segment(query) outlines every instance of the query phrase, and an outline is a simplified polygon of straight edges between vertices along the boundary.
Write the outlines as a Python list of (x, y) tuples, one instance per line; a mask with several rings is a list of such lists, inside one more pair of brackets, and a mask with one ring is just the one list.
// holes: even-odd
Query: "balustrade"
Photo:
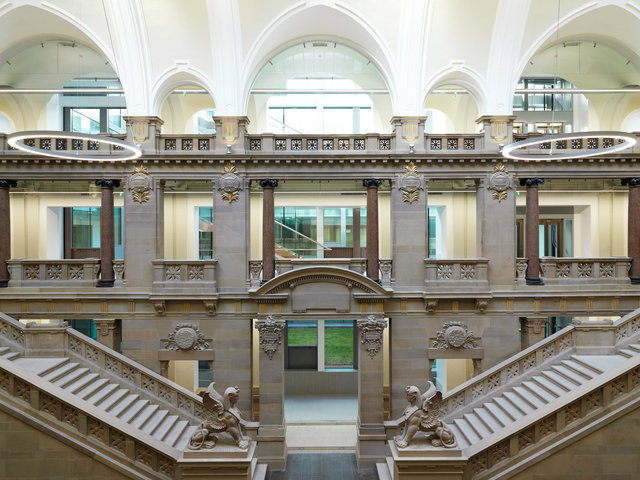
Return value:
[(12, 259), (7, 262), (10, 275), (9, 287), (16, 287), (42, 287), (46, 286), (55, 287), (89, 287), (97, 285), (100, 263), (99, 259), (66, 259), (52, 260)]
[(489, 260), (484, 258), (471, 258), (467, 259), (424, 259), (425, 268), (426, 288), (430, 289), (434, 287), (453, 287), (457, 286), (466, 287), (474, 286), (481, 287), (488, 287), (488, 280), (487, 273)]
[(572, 258), (544, 257), (539, 260), (544, 284), (551, 285), (592, 284), (630, 284), (628, 274), (630, 266), (630, 257), (582, 258)]
[(216, 290), (216, 272), (217, 260), (153, 260), (153, 289), (187, 289), (192, 290), (196, 288), (206, 289), (208, 294)]
[(479, 152), (484, 149), (484, 138), (482, 134), (471, 134), (463, 135), (445, 134), (441, 135), (431, 134), (425, 136), (426, 153), (450, 154), (455, 153), (464, 153)]

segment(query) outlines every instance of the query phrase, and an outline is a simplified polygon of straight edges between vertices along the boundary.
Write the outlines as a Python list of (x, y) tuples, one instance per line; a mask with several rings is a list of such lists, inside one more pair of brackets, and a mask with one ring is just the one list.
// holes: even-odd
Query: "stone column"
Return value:
[(121, 320), (115, 319), (94, 319), (97, 329), (97, 341), (109, 348), (114, 350), (120, 353), (121, 335)]
[(0, 288), (4, 288), (8, 286), (10, 276), (7, 267), (7, 262), (11, 257), (11, 239), (10, 216), (10, 187), (16, 187), (17, 183), (16, 181), (5, 179), (0, 179)]
[(545, 338), (545, 328), (548, 317), (521, 317), (521, 349), (523, 350), (531, 346)]
[(266, 282), (275, 277), (275, 234), (274, 211), (274, 190), (278, 185), (278, 179), (263, 179), (258, 181), (263, 190), (263, 217), (262, 246), (263, 274), (262, 281)]
[(126, 227), (124, 231), (125, 269), (124, 278), (128, 287), (136, 287), (149, 288), (153, 281), (153, 259), (164, 259), (164, 202), (163, 198), (164, 186), (164, 181), (154, 179), (144, 167), (140, 166), (126, 180), (127, 184), (124, 190), (124, 214), (126, 221)]
[(378, 245), (379, 241), (378, 224), (378, 189), (382, 183), (381, 179), (370, 178), (363, 180), (363, 186), (367, 188), (367, 230), (366, 249), (367, 271), (367, 276), (374, 281), (379, 281), (379, 273), (378, 269), (379, 261), (379, 249)]
[(100, 186), (102, 195), (101, 200), (100, 223), (100, 278), (97, 284), (98, 287), (113, 287), (114, 283), (114, 272), (113, 268), (114, 252), (114, 210), (113, 189), (120, 186), (120, 180), (104, 179), (99, 179), (95, 181), (95, 186)]
[(528, 262), (525, 278), (527, 285), (543, 285), (540, 275), (539, 244), (539, 214), (538, 191), (538, 185), (544, 184), (545, 180), (542, 178), (533, 177), (520, 180), (520, 185), (526, 187), (525, 246), (525, 250)]
[(622, 178), (622, 185), (628, 185), (629, 189), (628, 200), (628, 250), (627, 254), (631, 259), (631, 267), (629, 273), (630, 282), (633, 284), (640, 284), (640, 177)]
[(260, 426), (258, 432), (258, 458), (261, 463), (269, 463), (271, 469), (285, 469), (287, 452), (285, 440), (284, 409), (284, 352), (282, 347), (283, 331), (287, 322), (268, 316), (263, 320), (256, 320), (255, 325), (259, 332), (259, 374), (260, 396)]
[(394, 291), (418, 291), (424, 289), (425, 275), (425, 268), (422, 260), (428, 256), (428, 206), (427, 191), (428, 179), (417, 173), (415, 165), (411, 162), (405, 167), (403, 172), (397, 176), (391, 190), (392, 253), (394, 286)]
[(358, 352), (358, 405), (357, 460), (359, 468), (375, 467), (376, 463), (385, 461), (385, 445), (386, 439), (384, 425), (384, 403), (383, 388), (384, 380), (382, 347), (383, 343), (383, 330), (388, 325), (385, 319), (371, 315), (365, 319), (357, 320), (358, 332), (360, 338)]

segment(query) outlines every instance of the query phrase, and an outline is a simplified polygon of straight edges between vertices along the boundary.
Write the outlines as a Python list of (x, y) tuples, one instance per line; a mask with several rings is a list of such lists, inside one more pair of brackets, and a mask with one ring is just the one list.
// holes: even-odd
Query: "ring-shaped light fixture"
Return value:
[[(510, 144), (502, 148), (502, 155), (506, 158), (518, 160), (563, 160), (567, 159), (591, 157), (600, 155), (609, 154), (620, 151), (635, 145), (637, 141), (636, 137), (625, 132), (613, 131), (595, 131), (591, 132), (580, 132), (550, 135), (528, 139)], [(590, 138), (610, 138), (624, 141), (621, 143), (615, 144), (610, 147), (603, 148), (574, 151), (565, 152), (554, 149), (550, 149), (548, 154), (540, 153), (518, 153), (518, 150), (545, 143), (565, 140), (584, 139)]]
[[(143, 154), (140, 148), (128, 142), (121, 140), (105, 136), (73, 132), (43, 131), (25, 131), (12, 134), (7, 137), (8, 144), (12, 147), (25, 152), (48, 157), (71, 160), (79, 160), (93, 162), (114, 162), (132, 160), (140, 157)], [(103, 153), (99, 150), (50, 150), (28, 146), (24, 144), (24, 141), (30, 139), (58, 139), (90, 141), (121, 147), (123, 151), (115, 151), (112, 149)], [(86, 156), (87, 151), (96, 152)]]

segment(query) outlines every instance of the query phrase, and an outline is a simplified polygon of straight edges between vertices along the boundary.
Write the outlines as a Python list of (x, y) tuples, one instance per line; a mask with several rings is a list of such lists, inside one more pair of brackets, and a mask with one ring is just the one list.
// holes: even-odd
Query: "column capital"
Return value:
[(6, 188), (15, 187), (17, 186), (17, 182), (15, 180), (5, 179), (0, 179), (0, 188)]
[(266, 179), (260, 179), (258, 182), (260, 186), (264, 189), (270, 188), (272, 189), (277, 187), (278, 185), (278, 179), (268, 178)]
[(367, 188), (376, 188), (376, 189), (380, 187), (382, 183), (382, 179), (372, 178), (366, 178), (368, 179), (363, 179), (363, 186)]
[(528, 178), (524, 178), (520, 179), (520, 184), (521, 186), (532, 187), (536, 187), (545, 183), (545, 179), (544, 178), (536, 177), (530, 177)]
[(387, 323), (386, 319), (371, 315), (364, 319), (358, 319), (356, 322), (358, 328), (360, 332), (360, 343), (364, 345), (367, 352), (370, 358), (374, 358), (381, 348), (383, 341), (383, 330), (387, 327)]
[(121, 180), (101, 178), (103, 179), (98, 179), (94, 182), (96, 186), (99, 186), (103, 188), (110, 188), (119, 187), (120, 185), (120, 181)]
[(640, 186), (640, 177), (627, 177), (629, 178), (625, 178), (621, 179), (621, 185), (626, 186), (633, 187)]
[(264, 319), (256, 320), (255, 325), (256, 328), (259, 332), (259, 342), (265, 354), (268, 356), (269, 360), (272, 360), (274, 355), (278, 350), (283, 338), (283, 331), (286, 327), (286, 321), (279, 319), (275, 319), (273, 316), (269, 315)]

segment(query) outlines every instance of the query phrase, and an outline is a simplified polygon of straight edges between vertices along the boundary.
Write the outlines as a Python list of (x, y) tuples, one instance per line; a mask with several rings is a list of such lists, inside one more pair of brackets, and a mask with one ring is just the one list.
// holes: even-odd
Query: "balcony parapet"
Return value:
[(543, 281), (546, 285), (579, 285), (602, 284), (630, 284), (628, 274), (631, 262), (629, 257), (574, 258), (541, 257), (540, 264)]
[(216, 275), (217, 260), (170, 260), (158, 259), (152, 261), (153, 267), (153, 282), (152, 286), (153, 290), (188, 290), (194, 293), (199, 289), (204, 293), (208, 294), (215, 293), (217, 288)]
[(51, 260), (29, 259), (12, 259), (7, 262), (10, 275), (9, 287), (95, 287), (99, 277), (100, 263), (99, 259), (87, 258), (89, 259), (63, 259)]
[(427, 290), (440, 287), (447, 287), (445, 288), (458, 287), (466, 288), (473, 287), (488, 288), (489, 286), (487, 275), (489, 260), (485, 258), (451, 259), (432, 259), (428, 258), (424, 259), (425, 269), (425, 285)]
[(351, 135), (279, 135), (268, 133), (254, 135), (246, 135), (245, 140), (245, 152), (249, 154), (266, 154), (297, 153), (313, 154), (340, 153), (348, 154), (377, 152), (382, 153), (389, 152), (395, 149), (395, 141), (392, 134), (379, 134), (375, 133)]
[(484, 134), (480, 133), (476, 134), (429, 134), (425, 135), (425, 149), (427, 153), (440, 154), (453, 154), (476, 153), (484, 151)]

